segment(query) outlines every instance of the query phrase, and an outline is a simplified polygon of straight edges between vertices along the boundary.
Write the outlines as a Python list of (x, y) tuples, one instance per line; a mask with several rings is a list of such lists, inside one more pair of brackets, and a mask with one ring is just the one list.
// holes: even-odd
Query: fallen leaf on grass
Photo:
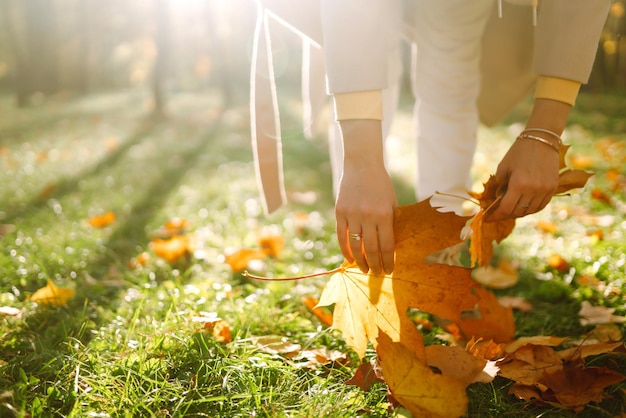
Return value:
[(271, 354), (278, 354), (288, 358), (293, 358), (299, 353), (302, 347), (301, 345), (290, 341), (287, 338), (278, 336), (262, 336), (256, 338), (256, 346), (262, 351)]
[(519, 280), (519, 274), (516, 266), (515, 266), (507, 259), (503, 259), (496, 267), (492, 266), (483, 266), (475, 268), (472, 272), (472, 278), (487, 288), (503, 289), (515, 286)]
[(230, 324), (220, 318), (214, 313), (201, 312), (200, 315), (191, 318), (192, 322), (198, 323), (202, 323), (203, 327), (198, 331), (202, 331), (211, 333), (217, 342), (225, 342), (227, 343), (232, 341)]
[(364, 391), (368, 391), (373, 384), (384, 382), (381, 368), (376, 359), (372, 359), (368, 362), (362, 363), (357, 369), (353, 377), (343, 384), (357, 386)]
[(262, 234), (259, 238), (259, 244), (262, 251), (266, 254), (271, 257), (278, 257), (284, 248), (284, 237), (280, 234), (269, 232), (267, 232)]
[(522, 312), (528, 312), (532, 311), (533, 307), (531, 303), (523, 297), (509, 296), (503, 296), (498, 298), (499, 303), (506, 307), (511, 307), (512, 309), (516, 309)]
[(565, 361), (574, 361), (587, 358), (586, 357), (612, 352), (619, 347), (624, 347), (624, 342), (611, 342), (609, 343), (583, 344), (578, 346), (563, 350), (558, 351), (557, 354)]
[(167, 239), (155, 238), (150, 242), (150, 246), (156, 255), (164, 259), (170, 263), (173, 263), (193, 253), (195, 246), (195, 236), (191, 234), (185, 235), (177, 235)]
[(609, 205), (612, 205), (613, 203), (612, 197), (598, 188), (594, 188), (591, 193), (591, 197), (595, 200), (597, 200)]
[(460, 417), (465, 415), (468, 403), (468, 399), (465, 390), (465, 385), (456, 379), (445, 375), (434, 374), (429, 367), (420, 360), (403, 344), (395, 342), (381, 330), (378, 334), (378, 356), (384, 378), (393, 396), (397, 400), (416, 417)]
[(345, 364), (349, 361), (347, 355), (337, 350), (331, 350), (325, 347), (303, 350), (294, 358), (294, 361), (303, 360), (307, 361), (296, 363), (297, 366), (313, 370), (317, 370), (320, 366)]
[(307, 296), (302, 298), (303, 303), (324, 325), (331, 326), (333, 321), (333, 314), (328, 310), (322, 307), (317, 307), (319, 300), (310, 296)]
[(580, 324), (584, 326), (589, 325), (613, 323), (621, 323), (626, 322), (626, 317), (613, 315), (615, 309), (601, 306), (593, 306), (587, 301), (583, 301), (579, 312)]
[(44, 287), (37, 290), (30, 298), (31, 301), (39, 304), (55, 306), (62, 306), (67, 304), (68, 300), (74, 297), (75, 293), (74, 289), (57, 287), (52, 280), (48, 279), (47, 285)]
[(520, 348), (527, 345), (557, 346), (561, 344), (567, 340), (567, 337), (544, 336), (533, 336), (529, 337), (521, 337), (510, 343), (504, 348), (507, 353), (514, 353)]
[(116, 215), (111, 211), (108, 211), (103, 214), (93, 216), (88, 219), (88, 223), (95, 228), (103, 228), (113, 223), (116, 219)]
[(499, 375), (508, 379), (527, 385), (534, 385), (538, 384), (546, 372), (555, 372), (562, 369), (563, 365), (562, 360), (551, 347), (540, 345), (524, 345), (510, 355), (503, 362), (499, 364), (500, 368)]
[(232, 252), (228, 252), (225, 256), (225, 260), (227, 264), (229, 264), (233, 271), (238, 272), (243, 271), (248, 265), (251, 261), (258, 260), (262, 260), (267, 257), (266, 252), (260, 249), (241, 248), (243, 249), (232, 250)]
[(547, 264), (548, 266), (562, 273), (566, 272), (569, 270), (570, 266), (568, 262), (561, 256), (557, 254), (552, 254), (548, 257)]
[(542, 381), (553, 393), (558, 406), (574, 410), (582, 410), (588, 403), (593, 402), (600, 403), (607, 397), (603, 390), (611, 385), (618, 383), (624, 380), (625, 376), (613, 370), (602, 368), (577, 366), (575, 367), (568, 367), (554, 372), (546, 371)]
[(476, 356), (462, 348), (457, 346), (432, 345), (426, 347), (426, 356), (428, 365), (436, 368), (445, 376), (451, 376), (458, 380), (467, 386), (476, 382), (489, 383), (494, 379), (499, 369), (496, 365), (494, 361), (489, 361), (483, 358)]

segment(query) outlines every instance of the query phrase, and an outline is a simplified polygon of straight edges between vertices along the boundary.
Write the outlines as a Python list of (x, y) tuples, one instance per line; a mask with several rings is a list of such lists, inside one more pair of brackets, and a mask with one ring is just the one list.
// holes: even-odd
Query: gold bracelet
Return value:
[(536, 136), (528, 134), (521, 134), (521, 135), (516, 138), (519, 139), (530, 139), (538, 141), (545, 144), (549, 146), (558, 153), (560, 153), (559, 146), (558, 146), (551, 142), (543, 138)]
[(528, 132), (540, 132), (548, 134), (555, 138), (558, 142), (559, 146), (562, 145), (562, 141), (561, 136), (550, 130), (541, 128), (528, 128), (526, 129), (520, 133), (520, 135), (524, 134)]

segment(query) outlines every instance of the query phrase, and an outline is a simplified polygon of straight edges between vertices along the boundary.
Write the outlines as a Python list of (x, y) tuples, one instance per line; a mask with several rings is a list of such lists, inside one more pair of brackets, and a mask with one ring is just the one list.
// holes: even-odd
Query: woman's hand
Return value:
[(392, 273), (394, 265), (394, 249), (393, 216), (397, 202), (392, 183), (384, 165), (381, 122), (376, 120), (349, 120), (340, 122), (344, 146), (344, 157), (343, 174), (339, 187), (335, 210), (338, 241), (344, 257), (351, 262), (355, 261), (363, 273), (370, 271), (374, 274)]
[[(558, 185), (560, 153), (549, 145), (533, 139), (518, 139), (512, 145), (500, 163), (496, 173), (497, 178), (507, 183), (507, 189), (497, 209), (487, 217), (484, 221), (496, 221), (504, 219), (515, 218), (538, 212), (549, 203)], [(548, 130), (560, 136), (565, 125), (571, 106), (565, 103), (548, 99), (536, 99), (526, 128), (534, 136), (540, 137), (551, 143), (558, 149), (558, 139), (542, 131), (532, 131), (533, 128)]]
[(495, 178), (504, 179), (507, 183), (507, 189), (498, 207), (488, 217), (486, 221), (496, 221), (504, 219), (515, 218), (538, 212), (548, 204), (557, 188), (559, 177), (559, 154), (547, 145), (535, 140), (525, 139), (520, 139), (515, 141), (498, 166)]

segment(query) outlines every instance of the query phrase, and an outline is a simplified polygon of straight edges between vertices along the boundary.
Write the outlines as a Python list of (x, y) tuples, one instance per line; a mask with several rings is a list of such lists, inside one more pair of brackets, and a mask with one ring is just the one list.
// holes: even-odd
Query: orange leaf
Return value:
[(471, 279), (469, 268), (425, 263), (426, 256), (443, 247), (449, 247), (460, 240), (459, 234), (467, 219), (451, 213), (442, 213), (431, 207), (428, 200), (416, 204), (401, 207), (396, 210), (394, 228), (396, 240), (396, 265), (393, 275), (379, 276), (363, 274), (354, 266), (345, 262), (340, 271), (332, 276), (320, 298), (319, 306), (328, 306), (334, 304), (333, 327), (342, 331), (344, 339), (362, 357), (369, 341), (375, 346), (379, 328), (394, 340), (402, 342), (413, 351), (418, 358), (424, 359), (423, 338), (406, 314), (408, 308), (416, 308), (448, 320), (457, 325), (465, 337), (477, 336), (506, 342), (513, 338), (515, 328), (511, 309), (501, 306), (493, 294)]
[(95, 228), (103, 228), (113, 223), (116, 219), (116, 215), (111, 211), (107, 211), (105, 214), (93, 216), (88, 219), (88, 223)]
[(68, 288), (60, 288), (55, 285), (52, 280), (48, 279), (47, 285), (44, 287), (37, 290), (30, 298), (31, 301), (41, 304), (59, 306), (66, 305), (68, 300), (75, 296), (75, 290)]
[(333, 314), (329, 311), (321, 307), (316, 307), (319, 301), (319, 300), (310, 296), (307, 296), (301, 299), (303, 303), (324, 325), (331, 326), (333, 321)]
[(257, 249), (242, 248), (226, 255), (225, 258), (226, 262), (230, 265), (233, 271), (238, 272), (244, 270), (252, 260), (260, 260), (264, 259), (267, 255), (265, 251)]
[(194, 240), (192, 235), (178, 235), (167, 239), (156, 238), (151, 241), (150, 245), (156, 255), (164, 259), (170, 263), (172, 263), (184, 257), (193, 252), (194, 244)]
[(570, 266), (568, 262), (559, 255), (557, 254), (551, 254), (548, 258), (547, 264), (552, 268), (553, 268), (560, 272), (566, 272), (569, 270)]
[(284, 237), (281, 235), (273, 233), (268, 233), (262, 235), (259, 239), (259, 244), (261, 248), (268, 256), (273, 257), (278, 257), (282, 251), (284, 247)]

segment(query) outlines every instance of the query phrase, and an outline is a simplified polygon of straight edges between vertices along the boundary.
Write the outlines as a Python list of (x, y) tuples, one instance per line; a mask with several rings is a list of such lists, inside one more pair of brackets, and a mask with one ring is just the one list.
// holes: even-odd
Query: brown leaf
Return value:
[(609, 386), (620, 382), (624, 380), (625, 376), (613, 370), (604, 368), (571, 366), (555, 371), (546, 371), (545, 375), (542, 380), (544, 384), (554, 392), (554, 395), (560, 405), (565, 408), (572, 409), (584, 406), (591, 402), (595, 402), (599, 403), (605, 398), (604, 389)]
[(357, 369), (353, 377), (346, 381), (345, 384), (357, 386), (364, 391), (368, 391), (374, 383), (384, 382), (382, 372), (379, 365), (375, 359), (372, 359), (368, 362), (362, 363)]
[(381, 331), (378, 337), (378, 355), (384, 378), (393, 396), (416, 417), (459, 417), (465, 415), (468, 402), (464, 384), (452, 377), (432, 373), (430, 368), (419, 359), (404, 344), (393, 342), (390, 337)]
[(612, 352), (619, 347), (624, 347), (624, 343), (620, 342), (613, 342), (609, 343), (605, 343), (585, 344), (567, 349), (558, 351), (557, 353), (563, 360), (568, 362), (580, 360), (590, 356), (609, 353)]
[(267, 255), (265, 251), (258, 249), (242, 248), (225, 255), (225, 260), (231, 267), (233, 271), (238, 272), (244, 270), (252, 260), (263, 260)]
[(561, 194), (575, 188), (580, 188), (584, 187), (589, 178), (594, 174), (580, 170), (570, 170), (568, 169), (563, 171), (559, 175), (559, 182), (556, 190), (554, 194)]
[(559, 371), (563, 367), (561, 359), (551, 347), (540, 345), (525, 345), (513, 353), (509, 358), (513, 360), (499, 364), (500, 368), (498, 375), (526, 385), (535, 385), (541, 381), (545, 373)]

